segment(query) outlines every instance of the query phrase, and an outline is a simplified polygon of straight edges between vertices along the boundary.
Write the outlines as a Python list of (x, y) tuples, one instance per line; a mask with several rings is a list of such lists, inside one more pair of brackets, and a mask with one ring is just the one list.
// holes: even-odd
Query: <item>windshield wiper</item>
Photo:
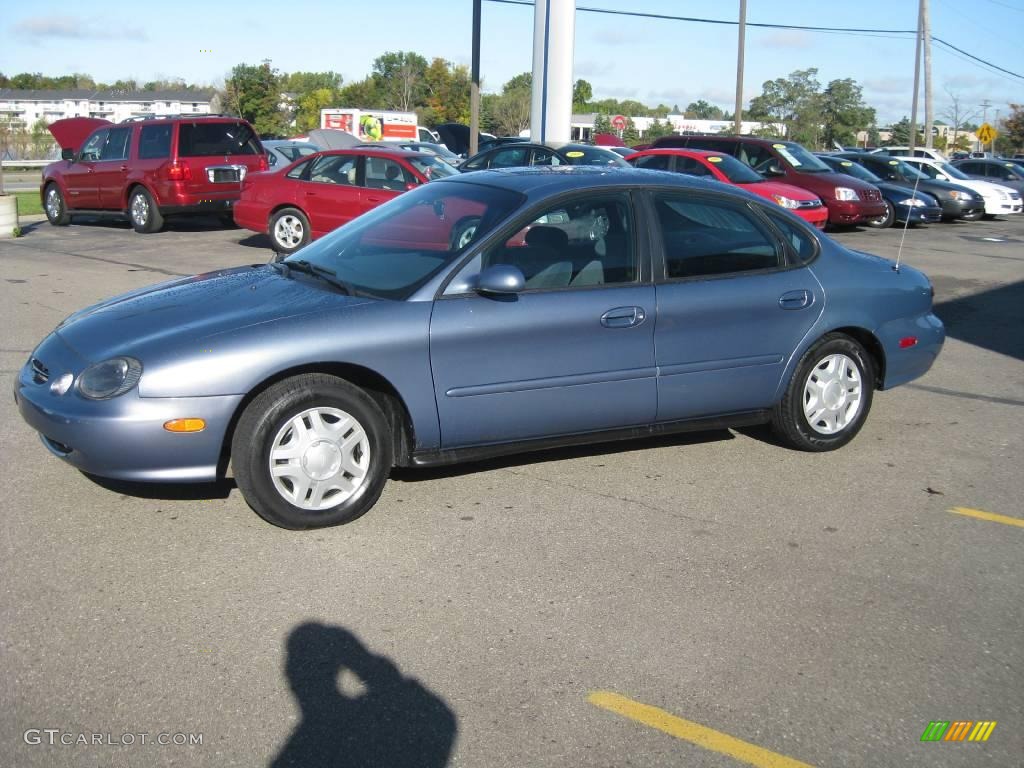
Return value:
[(352, 296), (356, 296), (356, 291), (349, 283), (338, 277), (334, 271), (303, 259), (297, 260), (288, 260), (280, 263), (288, 268), (319, 278), (340, 289), (348, 295)]

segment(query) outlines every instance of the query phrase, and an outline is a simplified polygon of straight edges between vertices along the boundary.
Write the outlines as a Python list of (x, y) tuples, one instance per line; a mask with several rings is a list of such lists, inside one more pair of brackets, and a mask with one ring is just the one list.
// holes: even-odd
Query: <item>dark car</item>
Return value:
[(45, 167), (40, 192), (46, 216), (52, 225), (67, 225), (75, 214), (128, 216), (136, 233), (152, 233), (162, 228), (166, 216), (209, 213), (219, 214), (225, 223), (231, 223), (233, 205), (240, 197), (242, 183), (248, 174), (268, 170), (268, 159), (251, 125), (240, 118), (220, 116), (172, 116), (131, 119), (117, 124), (94, 118), (67, 118), (47, 126), (62, 148), (62, 159)]
[(464, 172), (495, 168), (564, 165), (597, 165), (619, 167), (630, 167), (622, 156), (606, 148), (591, 145), (571, 143), (559, 144), (541, 144), (529, 142), (517, 142), (493, 147), (478, 153), (464, 162), (458, 169)]
[(851, 160), (860, 164), (887, 182), (907, 189), (924, 191), (935, 198), (942, 209), (942, 220), (950, 220), (960, 218), (971, 221), (981, 219), (985, 212), (984, 199), (980, 194), (959, 185), (930, 178), (900, 159), (880, 154), (874, 154), (862, 153), (837, 153), (834, 157)]
[(241, 197), (234, 210), (235, 221), (239, 226), (269, 235), (275, 252), (289, 254), (356, 217), (427, 181), (458, 173), (452, 166), (431, 154), (375, 147), (321, 152), (299, 160), (279, 172), (255, 174), (246, 179)]
[(794, 142), (746, 136), (684, 135), (660, 137), (651, 146), (656, 148), (684, 147), (715, 151), (732, 155), (768, 178), (803, 188), (820, 198), (828, 210), (830, 224), (834, 226), (853, 225), (880, 217), (885, 213), (885, 204), (880, 191), (872, 185), (835, 172), (802, 146)]
[(1024, 160), (1017, 162), (1011, 160), (989, 159), (965, 159), (951, 163), (958, 169), (966, 175), (972, 178), (980, 179), (1012, 188), (1024, 194), (1024, 164)]
[(940, 222), (942, 217), (942, 209), (935, 197), (920, 190), (908, 192), (905, 187), (883, 181), (880, 177), (857, 162), (828, 154), (818, 154), (819, 159), (838, 173), (844, 173), (871, 184), (879, 188), (886, 203), (886, 213), (880, 218), (863, 222), (868, 226), (876, 228), (887, 228), (895, 222), (918, 223), (933, 223)]
[[(766, 200), (712, 181), (656, 171), (573, 167), (517, 169), (461, 174), (417, 187), (278, 263), (240, 267), (149, 286), (80, 311), (64, 321), (33, 350), (13, 385), (17, 407), (50, 452), (86, 473), (132, 481), (201, 482), (222, 478), (228, 461), (245, 500), (267, 521), (299, 530), (349, 522), (374, 506), (393, 468), (431, 466), (564, 445), (771, 422), (783, 443), (804, 451), (836, 450), (851, 441), (865, 423), (875, 394), (918, 378), (930, 369), (945, 339), (928, 278), (912, 267), (847, 249)], [(470, 240), (438, 249), (458, 210), (477, 209), (478, 227)], [(821, 462), (807, 462), (808, 473), (821, 473)]]

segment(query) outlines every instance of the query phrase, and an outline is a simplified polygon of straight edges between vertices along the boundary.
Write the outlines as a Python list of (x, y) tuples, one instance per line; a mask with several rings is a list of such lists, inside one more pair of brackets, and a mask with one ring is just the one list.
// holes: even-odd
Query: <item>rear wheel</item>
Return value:
[(884, 201), (885, 209), (885, 213), (880, 216), (873, 219), (869, 219), (864, 222), (868, 227), (881, 229), (891, 227), (895, 220), (895, 210), (891, 203)]
[(70, 222), (70, 217), (61, 191), (56, 183), (52, 182), (46, 186), (44, 194), (44, 207), (47, 218), (51, 225), (58, 226), (67, 226)]
[(814, 345), (801, 358), (783, 398), (773, 411), (772, 423), (776, 435), (790, 446), (801, 450), (821, 452), (837, 449), (852, 440), (863, 426), (872, 402), (874, 375), (872, 360), (861, 345), (850, 337), (840, 334), (828, 334)]
[(134, 230), (138, 233), (147, 234), (159, 231), (164, 226), (164, 219), (148, 191), (142, 187), (135, 187), (129, 197), (129, 216)]
[(237, 483), (249, 505), (268, 522), (287, 529), (317, 528), (350, 522), (368, 511), (379, 498), (393, 463), (389, 424), (381, 409), (367, 393), (342, 379), (324, 374), (305, 374), (277, 383), (253, 400), (243, 413), (232, 440), (232, 463)]
[(295, 208), (285, 208), (272, 215), (269, 224), (269, 231), (274, 250), (285, 255), (293, 253), (308, 243), (311, 239), (310, 226), (308, 219), (302, 212)]

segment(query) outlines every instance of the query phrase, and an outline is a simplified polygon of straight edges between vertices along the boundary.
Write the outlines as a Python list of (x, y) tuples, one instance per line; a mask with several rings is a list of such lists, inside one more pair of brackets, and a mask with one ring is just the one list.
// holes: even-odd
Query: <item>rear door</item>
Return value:
[(789, 246), (751, 205), (730, 197), (679, 191), (660, 191), (651, 194), (652, 230), (657, 234), (654, 263), (658, 311), (655, 333), (659, 422), (764, 409), (774, 404), (787, 361), (818, 317), (823, 306), (823, 289), (805, 265), (791, 263)]

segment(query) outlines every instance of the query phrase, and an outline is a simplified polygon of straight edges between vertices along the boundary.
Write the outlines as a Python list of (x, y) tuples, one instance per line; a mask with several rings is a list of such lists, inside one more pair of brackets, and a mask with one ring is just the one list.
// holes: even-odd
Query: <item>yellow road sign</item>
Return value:
[(999, 133), (988, 123), (983, 123), (976, 132), (976, 134), (980, 142), (987, 144), (993, 141)]

